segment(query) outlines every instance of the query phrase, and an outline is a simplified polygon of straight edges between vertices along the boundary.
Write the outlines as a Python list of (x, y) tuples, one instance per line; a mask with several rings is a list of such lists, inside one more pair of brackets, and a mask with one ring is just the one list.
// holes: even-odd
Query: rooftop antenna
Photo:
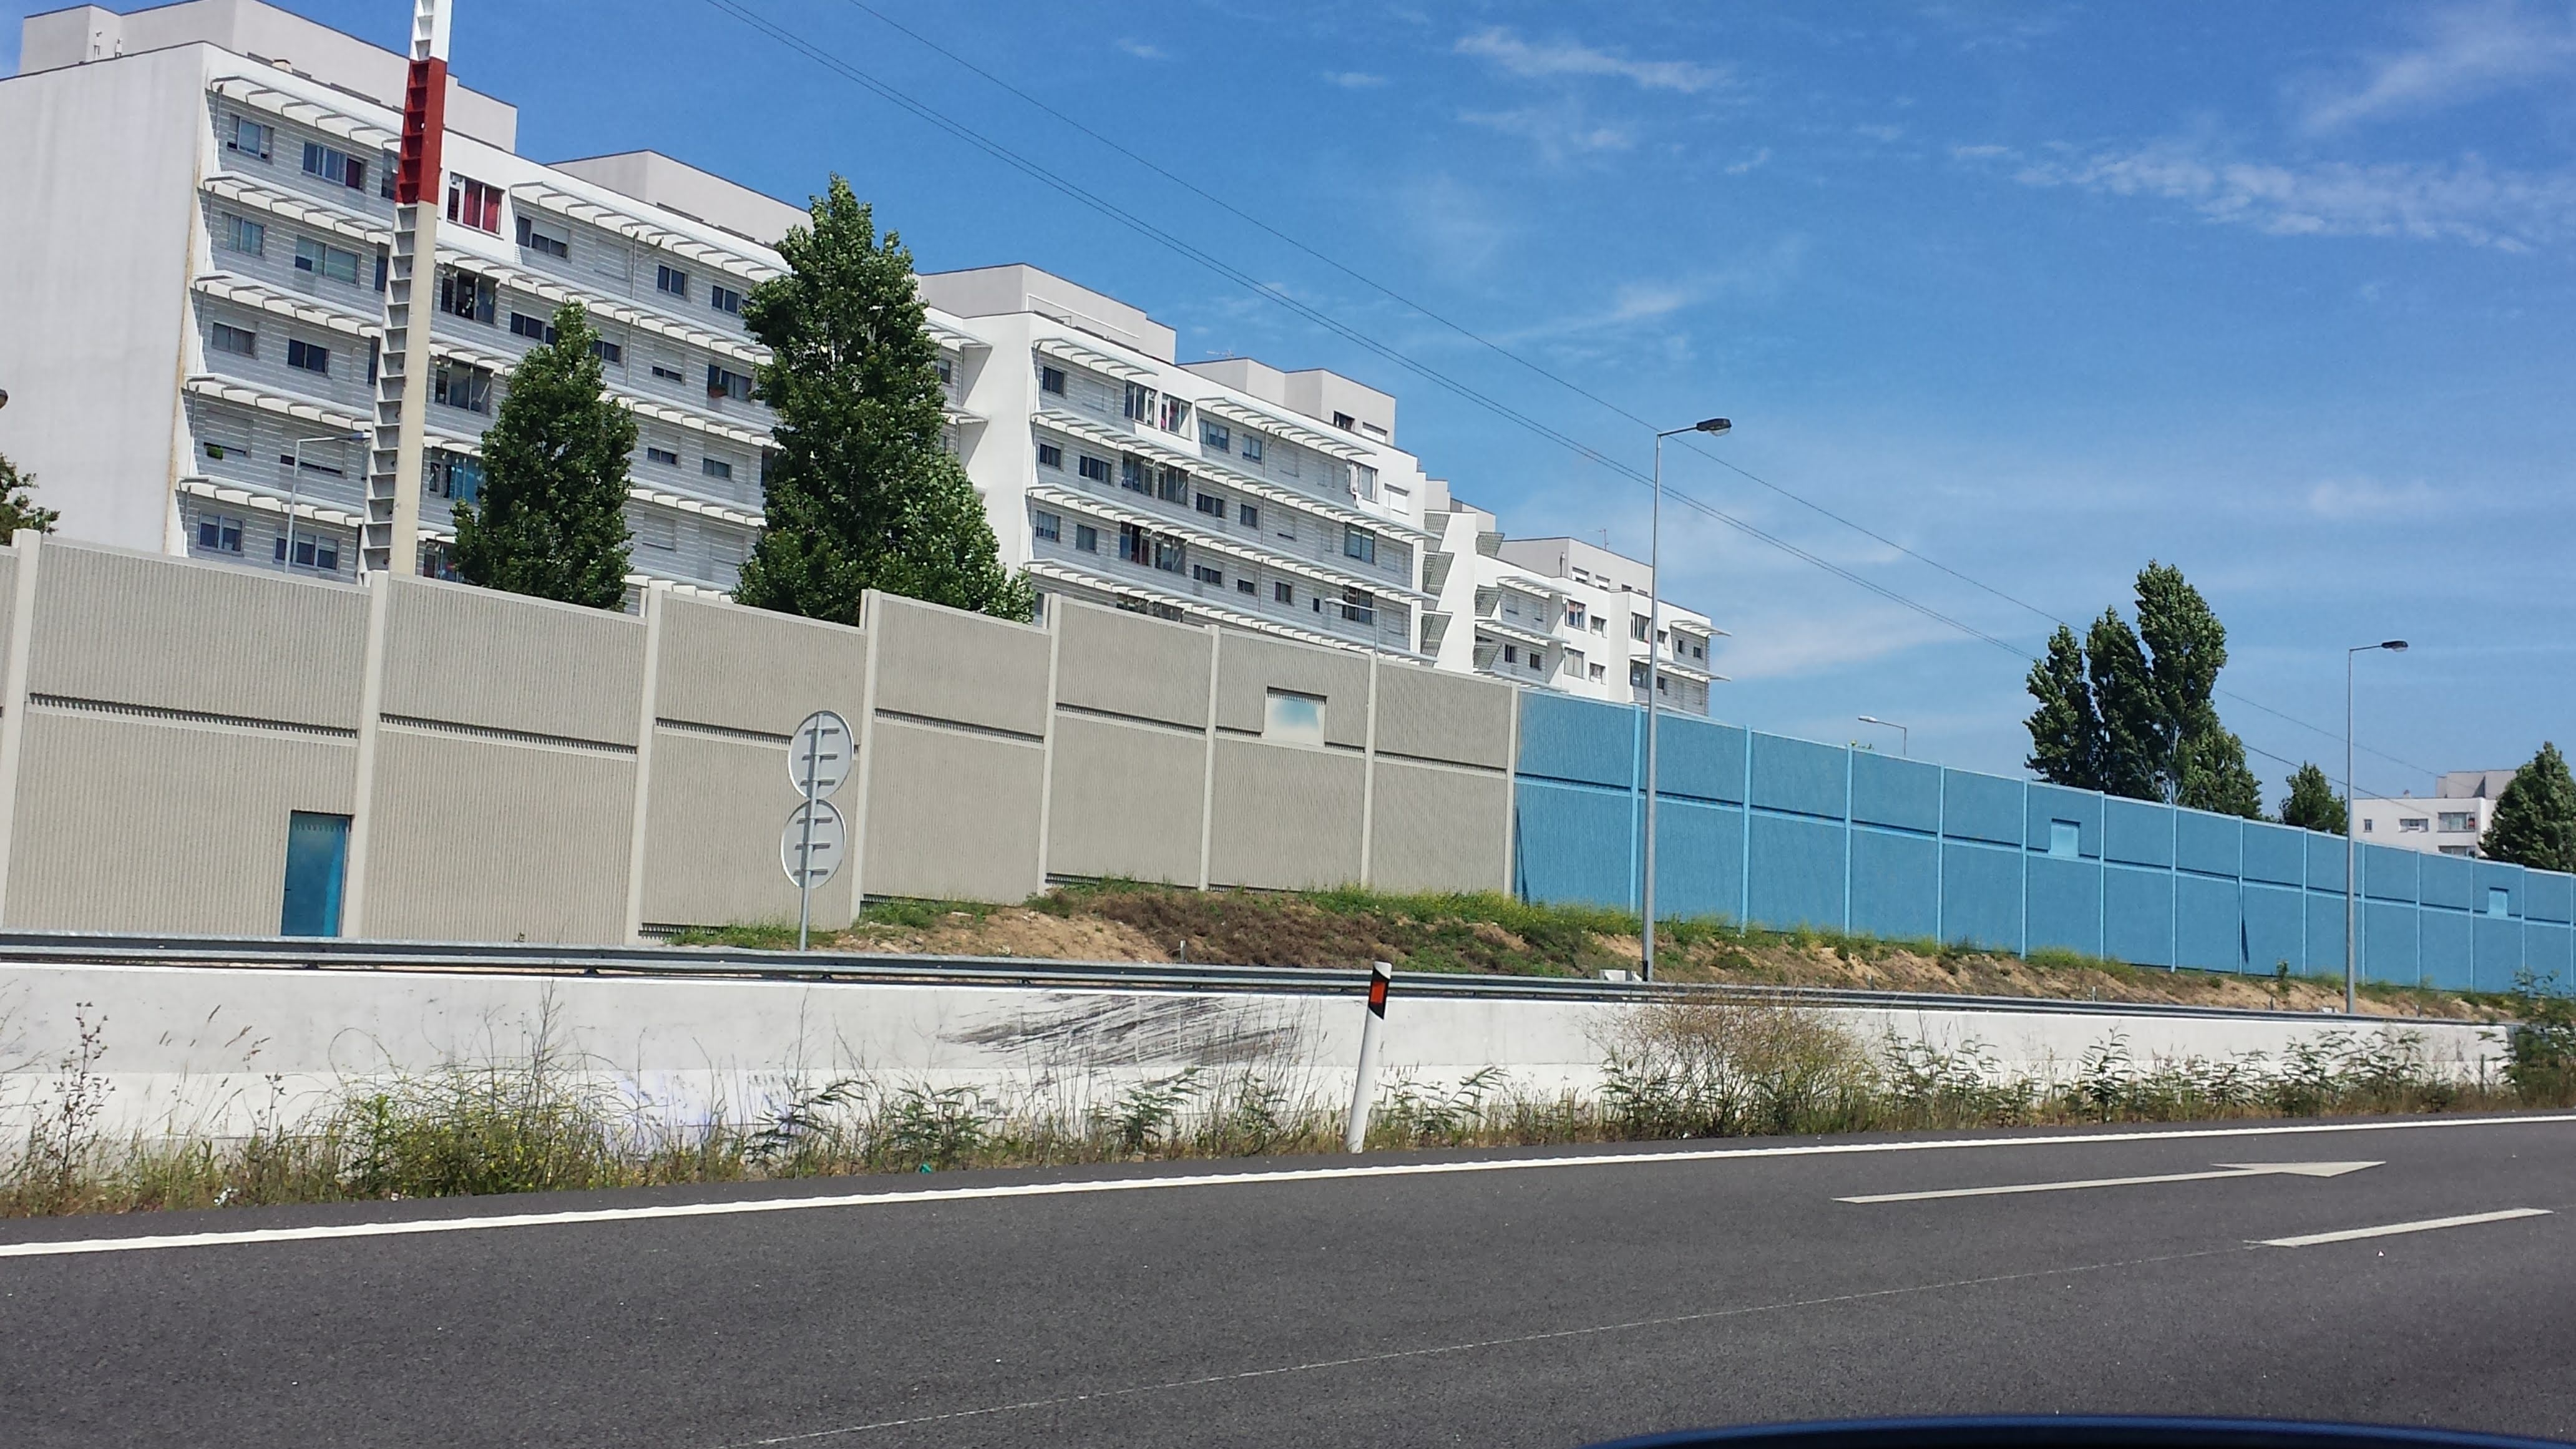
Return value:
[(415, 0), (395, 190), (395, 224), (388, 262), (386, 297), (360, 553), (361, 571), (409, 576), (418, 573), (420, 491), (431, 351), (429, 325), (414, 325), (413, 312), (420, 288), (434, 283), (450, 26), (447, 0)]

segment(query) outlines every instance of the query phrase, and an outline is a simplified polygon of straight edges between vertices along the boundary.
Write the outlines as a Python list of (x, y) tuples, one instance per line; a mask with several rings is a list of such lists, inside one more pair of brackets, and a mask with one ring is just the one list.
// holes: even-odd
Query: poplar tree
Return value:
[(34, 474), (22, 474), (5, 455), (0, 455), (0, 546), (18, 529), (31, 529), (41, 533), (51, 533), (59, 516), (56, 511), (37, 506), (31, 495), (36, 482)]
[(2567, 761), (2553, 743), (2545, 742), (2533, 759), (2520, 769), (2497, 799), (2494, 816), (2479, 845), (2487, 858), (2553, 871), (2576, 872), (2576, 779), (2572, 779)]
[(878, 235), (870, 208), (835, 174), (825, 195), (811, 201), (811, 225), (794, 227), (778, 247), (789, 271), (752, 289), (743, 311), (746, 327), (773, 355), (757, 372), (757, 386), (776, 416), (764, 500), (766, 530), (742, 569), (734, 597), (744, 604), (845, 623), (859, 623), (864, 593), (871, 588), (1000, 617), (1026, 620), (1035, 606), (1031, 586), (1004, 566), (985, 510), (958, 460), (942, 446), (943, 395), (910, 254), (893, 231)]
[(636, 425), (631, 411), (604, 395), (602, 363), (593, 348), (598, 336), (579, 303), (567, 303), (554, 314), (552, 340), (530, 350), (512, 371), (494, 425), (483, 434), (483, 482), (479, 501), (456, 505), (453, 562), (460, 576), (483, 587), (606, 609), (623, 607), (629, 558), (629, 531), (624, 512)]
[(2280, 808), (2280, 819), (2283, 824), (2340, 836), (2347, 832), (2349, 819), (2346, 802), (2336, 792), (2330, 779), (2313, 761), (2301, 765), (2288, 781), (2288, 791)]

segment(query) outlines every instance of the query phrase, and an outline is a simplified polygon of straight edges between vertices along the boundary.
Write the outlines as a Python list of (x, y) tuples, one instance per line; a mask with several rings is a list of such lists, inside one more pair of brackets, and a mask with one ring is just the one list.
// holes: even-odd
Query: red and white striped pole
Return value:
[(1391, 984), (1391, 964), (1380, 960), (1372, 964), (1354, 1094), (1346, 1124), (1345, 1151), (1356, 1154), (1363, 1151), (1375, 1089), (1388, 997)]

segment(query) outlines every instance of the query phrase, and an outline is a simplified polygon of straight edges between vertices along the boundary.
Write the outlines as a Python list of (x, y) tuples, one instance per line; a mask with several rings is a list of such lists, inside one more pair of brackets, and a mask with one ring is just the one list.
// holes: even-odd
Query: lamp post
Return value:
[(1648, 981), (1653, 980), (1655, 960), (1656, 805), (1658, 776), (1657, 701), (1661, 683), (1657, 637), (1660, 631), (1660, 517), (1663, 444), (1667, 437), (1694, 432), (1721, 436), (1732, 429), (1729, 418), (1710, 418), (1682, 428), (1660, 431), (1655, 436), (1652, 512), (1650, 516), (1650, 556), (1649, 627), (1647, 633), (1645, 823), (1641, 976)]
[(2355, 662), (2359, 653), (2381, 650), (2402, 653), (2409, 647), (2406, 640), (2390, 640), (2370, 645), (2350, 647), (2347, 652), (2347, 766), (2346, 770), (2347, 840), (2345, 974), (2345, 1000), (2347, 1016), (2357, 1013), (2357, 789), (2354, 784), (2354, 734)]
[(307, 444), (325, 442), (366, 442), (371, 436), (363, 430), (295, 439), (290, 450), (290, 485), (281, 563), (290, 576), (295, 563), (293, 555), (293, 542), (296, 513), (300, 497), (301, 451)]
[(1897, 729), (1900, 733), (1900, 747), (1901, 757), (1910, 758), (1910, 732), (1909, 727), (1901, 723), (1889, 721), (1869, 715), (1857, 716), (1857, 722), (1884, 727)]

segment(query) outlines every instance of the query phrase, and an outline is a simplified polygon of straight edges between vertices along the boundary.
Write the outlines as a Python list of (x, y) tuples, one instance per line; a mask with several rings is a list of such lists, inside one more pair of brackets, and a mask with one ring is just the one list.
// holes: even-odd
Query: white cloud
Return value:
[(1460, 121), (1533, 141), (1544, 159), (1554, 164), (1575, 155), (1623, 150), (1635, 144), (1633, 137), (1625, 128), (1592, 120), (1580, 106), (1569, 100), (1565, 103), (1495, 112), (1461, 111)]
[(1764, 147), (1759, 149), (1751, 156), (1726, 165), (1723, 169), (1726, 175), (1741, 175), (1746, 174), (1768, 163), (1773, 154), (1770, 148)]
[(1482, 270), (1512, 237), (1519, 210), (1500, 207), (1475, 188), (1448, 175), (1438, 175), (1395, 188), (1392, 203), (1407, 232), (1440, 269), (1471, 273)]
[(1368, 89), (1384, 87), (1389, 83), (1387, 77), (1363, 72), (1350, 71), (1346, 72), (1328, 72), (1322, 77), (1327, 83), (1345, 89)]
[(2018, 164), (2013, 179), (2031, 187), (2072, 187), (2120, 196), (2144, 197), (2182, 203), (2212, 221), (2245, 225), (2273, 235), (2374, 236), (2457, 241), (2516, 252), (2563, 239), (2576, 229), (2576, 175), (2500, 171), (2473, 154), (2456, 163), (2274, 163), (2213, 156), (2194, 143), (2162, 142), (2132, 149), (2057, 155)]
[(1855, 133), (1865, 138), (1885, 143), (1893, 143), (1904, 135), (1903, 127), (1887, 124), (1865, 124), (1854, 127)]
[(2426, 42), (2416, 49), (2372, 58), (2360, 76), (2336, 81), (2312, 80), (2303, 85), (2302, 126), (2312, 134), (2326, 134), (2361, 123), (2430, 111), (2553, 78), (2576, 65), (2576, 14), (2562, 8), (2536, 13), (2514, 0), (2495, 0), (2436, 11), (2428, 22)]
[(2319, 481), (2309, 491), (2305, 501), (2310, 512), (2328, 519), (2341, 520), (2411, 516), (2431, 513), (2443, 504), (2443, 496), (2420, 479), (2396, 485), (2365, 477)]
[(1163, 61), (1171, 58), (1169, 54), (1158, 46), (1130, 38), (1123, 38), (1114, 43), (1118, 49), (1133, 57), (1151, 61)]
[(1632, 60), (1568, 40), (1530, 43), (1505, 27), (1493, 27), (1462, 37), (1455, 45), (1457, 53), (1483, 58), (1509, 74), (1525, 78), (1578, 77), (1613, 77), (1625, 79), (1642, 89), (1695, 93), (1709, 89), (1723, 78), (1718, 70), (1689, 61), (1646, 61)]

